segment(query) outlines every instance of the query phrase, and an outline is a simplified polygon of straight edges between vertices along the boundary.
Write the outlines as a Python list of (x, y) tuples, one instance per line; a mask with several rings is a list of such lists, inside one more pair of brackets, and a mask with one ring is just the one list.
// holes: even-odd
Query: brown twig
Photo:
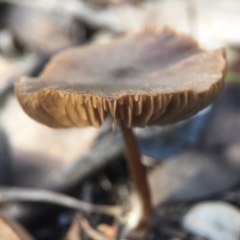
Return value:
[(119, 219), (122, 215), (122, 211), (121, 207), (117, 206), (97, 205), (92, 204), (88, 203), (82, 201), (63, 194), (51, 192), (51, 191), (37, 189), (21, 188), (0, 188), (0, 204), (10, 202), (17, 201), (24, 202), (28, 201), (33, 202), (41, 202), (59, 205), (65, 207), (85, 212), (92, 213), (98, 213), (113, 216)]

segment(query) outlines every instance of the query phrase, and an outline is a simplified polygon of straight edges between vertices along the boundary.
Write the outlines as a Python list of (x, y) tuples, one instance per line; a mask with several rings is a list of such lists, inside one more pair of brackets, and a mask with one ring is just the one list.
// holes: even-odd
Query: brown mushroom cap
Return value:
[(78, 48), (72, 48), (55, 55), (37, 80), (24, 78), (15, 85), (15, 91), (21, 105), (28, 115), (38, 121), (52, 127), (58, 128), (75, 126), (79, 127), (92, 126), (99, 127), (104, 120), (109, 111), (115, 123), (117, 119), (121, 119), (126, 127), (136, 126), (141, 127), (148, 125), (164, 125), (177, 122), (193, 115), (213, 101), (219, 93), (223, 86), (223, 77), (226, 63), (223, 50), (205, 51), (200, 48), (195, 40), (188, 36), (179, 34), (169, 28), (159, 31), (155, 28), (151, 28), (139, 33), (116, 40), (106, 44), (94, 44)]

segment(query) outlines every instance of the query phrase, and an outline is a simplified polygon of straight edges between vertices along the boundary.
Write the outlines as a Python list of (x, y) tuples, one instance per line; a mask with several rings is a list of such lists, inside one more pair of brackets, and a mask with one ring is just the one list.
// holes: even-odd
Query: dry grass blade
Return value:
[(81, 215), (78, 213), (77, 213), (74, 218), (70, 228), (68, 232), (65, 240), (81, 240), (80, 233), (81, 229), (80, 222)]
[(6, 217), (2, 215), (0, 215), (0, 239), (3, 240), (33, 240), (35, 239), (28, 234), (25, 229), (21, 228), (23, 227), (13, 220)]
[(3, 203), (16, 201), (20, 201), (24, 202), (28, 201), (33, 202), (42, 202), (46, 203), (55, 204), (73, 209), (90, 213), (98, 213), (113, 216), (121, 219), (122, 213), (122, 209), (118, 206), (96, 205), (89, 203), (84, 202), (63, 194), (51, 192), (51, 191), (37, 189), (23, 188), (0, 188), (0, 204)]

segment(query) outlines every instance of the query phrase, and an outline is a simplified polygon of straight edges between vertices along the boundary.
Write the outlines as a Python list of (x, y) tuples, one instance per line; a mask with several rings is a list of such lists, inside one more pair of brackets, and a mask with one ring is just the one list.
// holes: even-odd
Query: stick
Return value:
[(122, 32), (121, 28), (119, 24), (120, 19), (119, 18), (116, 11), (104, 10), (98, 11), (87, 6), (84, 2), (76, 0), (58, 0), (60, 1), (46, 0), (37, 1), (29, 0), (0, 0), (0, 2), (21, 6), (37, 9), (51, 13), (54, 12), (62, 14), (66, 14), (70, 16), (74, 17), (91, 25), (97, 27), (105, 27), (116, 30), (118, 32)]
[(24, 202), (42, 202), (46, 203), (59, 205), (65, 207), (90, 213), (98, 213), (108, 215), (119, 218), (121, 218), (122, 214), (122, 209), (118, 206), (96, 205), (88, 203), (82, 201), (66, 195), (45, 190), (26, 188), (0, 188), (0, 204), (4, 203), (17, 201)]

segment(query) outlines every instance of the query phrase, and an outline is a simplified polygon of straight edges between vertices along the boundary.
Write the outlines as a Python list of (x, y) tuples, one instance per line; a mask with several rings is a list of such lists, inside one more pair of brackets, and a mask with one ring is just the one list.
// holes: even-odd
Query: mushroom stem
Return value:
[(131, 128), (125, 127), (123, 123), (121, 124), (125, 145), (125, 152), (130, 175), (132, 179), (141, 208), (141, 213), (137, 223), (134, 230), (141, 232), (146, 232), (150, 224), (152, 214), (151, 199), (150, 192), (147, 179), (147, 175), (145, 167), (141, 164), (141, 158), (135, 137)]

